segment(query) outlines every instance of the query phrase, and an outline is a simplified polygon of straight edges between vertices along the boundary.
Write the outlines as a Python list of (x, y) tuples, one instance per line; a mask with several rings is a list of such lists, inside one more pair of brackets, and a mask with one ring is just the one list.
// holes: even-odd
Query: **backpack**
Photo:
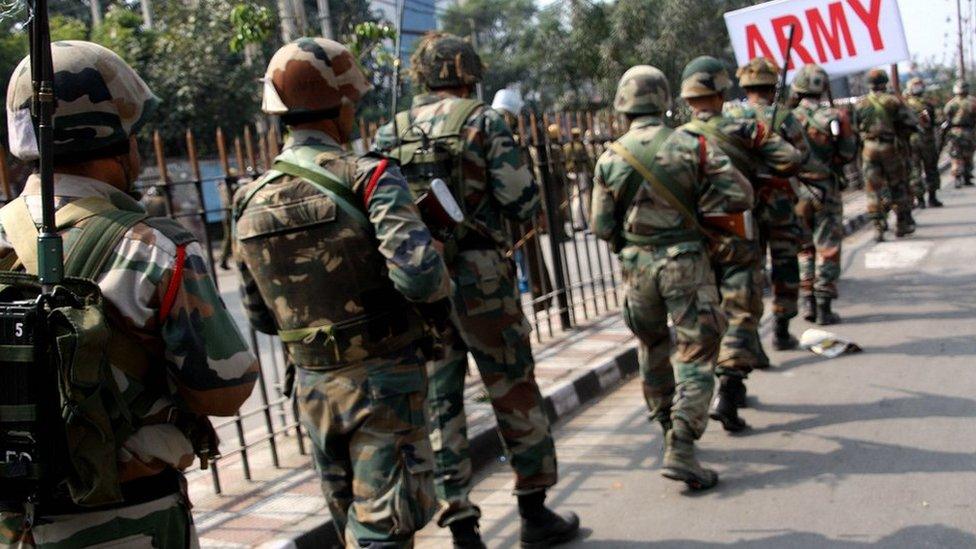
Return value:
[(454, 229), (452, 238), (445, 242), (445, 257), (449, 262), (458, 250), (459, 242), (468, 237), (474, 238), (488, 247), (505, 248), (505, 242), (495, 242), (490, 230), (475, 221), (474, 216), (486, 206), (491, 196), (490, 189), (486, 189), (483, 197), (475, 208), (470, 209), (465, 199), (467, 193), (461, 160), (466, 144), (462, 131), (466, 122), (474, 112), (485, 104), (477, 99), (458, 99), (437, 134), (425, 134), (411, 121), (410, 110), (396, 114), (397, 144), (386, 155), (398, 161), (402, 173), (414, 197), (418, 198), (428, 191), (433, 180), (440, 179), (445, 182), (462, 210), (465, 220)]
[[(125, 232), (142, 221), (173, 237), (179, 249), (174, 282), (182, 271), (180, 259), (193, 236), (171, 219), (149, 218), (145, 212), (126, 209), (103, 198), (83, 198), (62, 207), (56, 214), (57, 228), (80, 227), (80, 233), (67, 252), (63, 281), (49, 295), (43, 295), (37, 272), (37, 230), (22, 196), (0, 210), (0, 219), (17, 254), (0, 264), (0, 411), (0, 500), (23, 503), (29, 520), (35, 506), (68, 504), (86, 508), (123, 503), (116, 455), (123, 442), (140, 427), (138, 419), (131, 413), (114, 379), (108, 358), (113, 335), (100, 289), (94, 281), (112, 257)], [(26, 273), (10, 270), (22, 263)], [(161, 306), (161, 311), (173, 304), (171, 298)]]

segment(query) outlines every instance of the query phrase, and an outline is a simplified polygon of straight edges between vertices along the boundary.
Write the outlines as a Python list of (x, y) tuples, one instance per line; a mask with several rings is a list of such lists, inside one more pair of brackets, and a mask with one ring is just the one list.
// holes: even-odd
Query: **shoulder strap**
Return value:
[(166, 217), (147, 217), (143, 222), (150, 227), (158, 231), (171, 240), (178, 246), (186, 245), (192, 242), (197, 241), (197, 237), (177, 220)]
[(891, 115), (881, 102), (876, 94), (869, 94), (867, 97), (873, 108), (873, 110), (877, 111), (877, 114), (883, 118), (887, 126), (892, 126)]
[[(625, 160), (644, 180), (648, 182), (659, 196), (669, 203), (674, 209), (680, 213), (687, 228), (699, 232), (703, 232), (701, 227), (692, 211), (693, 207), (685, 203), (679, 196), (685, 195), (671, 187), (669, 177), (660, 177), (657, 172), (660, 168), (653, 162), (646, 163), (639, 160), (620, 140), (610, 144), (611, 149)], [(667, 136), (655, 144), (662, 132), (647, 146), (645, 157), (652, 160)], [(626, 191), (632, 201), (641, 183), (639, 180), (632, 195), (630, 189)], [(653, 155), (651, 150), (654, 146)]]
[(436, 137), (443, 137), (456, 135), (460, 135), (461, 129), (475, 110), (485, 104), (481, 101), (476, 99), (461, 99), (447, 117), (441, 131)]
[(294, 177), (300, 178), (310, 183), (323, 193), (333, 198), (340, 207), (348, 214), (353, 216), (363, 226), (371, 230), (372, 226), (368, 219), (368, 213), (360, 200), (351, 189), (342, 183), (335, 175), (320, 167), (295, 163), (279, 157), (273, 164), (273, 169)]
[(95, 279), (102, 271), (111, 258), (123, 236), (135, 225), (147, 217), (146, 212), (136, 212), (117, 209), (112, 209), (93, 216), (80, 226), (81, 233), (66, 255), (64, 273), (68, 276), (90, 279)]
[(757, 162), (749, 152), (743, 149), (741, 144), (736, 141), (713, 125), (700, 120), (696, 119), (688, 123), (685, 127), (697, 133), (703, 134), (707, 137), (714, 139), (722, 150), (730, 159), (735, 167), (749, 177), (753, 176), (757, 170)]

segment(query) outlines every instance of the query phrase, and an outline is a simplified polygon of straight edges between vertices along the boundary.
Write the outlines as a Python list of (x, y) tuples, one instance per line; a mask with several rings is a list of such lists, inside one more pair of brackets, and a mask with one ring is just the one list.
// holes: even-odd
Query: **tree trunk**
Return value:
[(294, 13), (291, 0), (277, 0), (278, 11), (279, 15), (281, 34), (283, 42), (288, 43), (295, 39), (298, 35)]
[(329, 0), (317, 0), (318, 14), (322, 38), (334, 39), (332, 28), (331, 15), (330, 11)]
[(141, 0), (140, 2), (143, 19), (144, 20), (143, 27), (146, 29), (153, 29), (152, 0)]
[(92, 20), (92, 26), (95, 27), (101, 25), (103, 19), (102, 14), (101, 0), (90, 0), (90, 4)]

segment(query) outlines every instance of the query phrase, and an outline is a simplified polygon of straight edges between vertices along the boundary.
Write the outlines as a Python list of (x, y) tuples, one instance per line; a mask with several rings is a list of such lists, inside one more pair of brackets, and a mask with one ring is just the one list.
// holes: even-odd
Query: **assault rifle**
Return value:
[(783, 101), (787, 88), (787, 80), (794, 42), (796, 26), (791, 24), (783, 66), (781, 69), (780, 79), (776, 90), (773, 103), (773, 110), (770, 122), (772, 131), (779, 133), (777, 121), (777, 116), (780, 105)]

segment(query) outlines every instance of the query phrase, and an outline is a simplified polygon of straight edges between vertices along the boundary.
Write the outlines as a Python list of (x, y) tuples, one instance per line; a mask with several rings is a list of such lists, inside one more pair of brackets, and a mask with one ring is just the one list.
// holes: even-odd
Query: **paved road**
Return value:
[[(713, 424), (701, 443), (703, 459), (718, 469), (723, 479), (716, 491), (695, 495), (658, 475), (662, 441), (659, 430), (646, 419), (638, 382), (631, 380), (557, 429), (562, 480), (549, 499), (559, 507), (578, 511), (586, 528), (583, 539), (569, 547), (632, 548), (657, 543), (662, 547), (907, 547), (976, 547), (976, 190), (945, 192), (946, 209), (921, 211), (918, 234), (907, 240), (875, 244), (866, 230), (846, 243), (840, 312), (846, 321), (834, 330), (860, 343), (865, 352), (828, 360), (804, 352), (774, 353), (775, 369), (754, 374), (749, 383), (751, 407), (743, 413), (754, 427), (748, 435), (732, 437)], [(490, 547), (511, 547), (517, 543), (517, 522), (508, 468), (498, 463), (483, 476), (474, 492), (484, 511), (483, 530)], [(443, 547), (448, 539), (433, 525), (423, 532), (419, 547)], [(797, 331), (808, 327), (800, 320)]]

